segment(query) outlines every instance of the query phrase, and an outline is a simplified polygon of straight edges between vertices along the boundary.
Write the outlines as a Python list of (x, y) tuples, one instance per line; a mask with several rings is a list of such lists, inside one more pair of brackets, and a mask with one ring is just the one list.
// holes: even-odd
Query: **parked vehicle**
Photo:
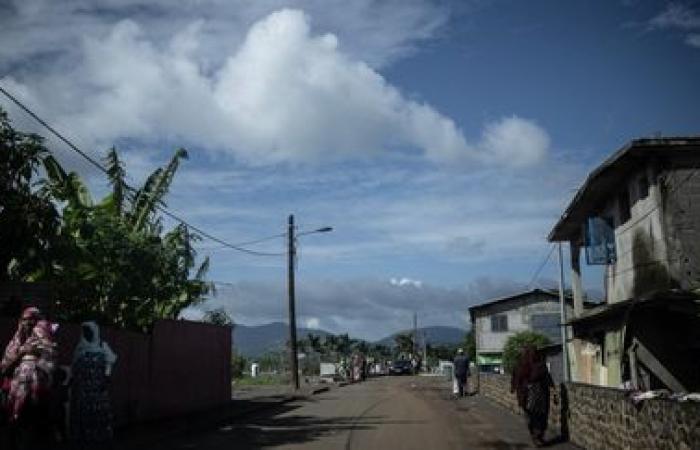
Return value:
[(413, 368), (410, 360), (398, 360), (393, 362), (389, 368), (389, 374), (394, 375), (411, 375), (413, 372)]

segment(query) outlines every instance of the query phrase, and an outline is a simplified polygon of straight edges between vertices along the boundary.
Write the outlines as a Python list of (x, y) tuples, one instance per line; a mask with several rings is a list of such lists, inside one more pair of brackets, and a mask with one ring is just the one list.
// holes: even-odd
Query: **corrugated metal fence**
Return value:
[[(110, 328), (101, 328), (102, 339), (108, 342), (119, 358), (114, 370), (110, 389), (117, 425), (121, 425), (198, 411), (228, 403), (231, 398), (231, 379), (230, 366), (232, 341), (231, 328), (196, 322), (164, 320), (156, 323), (150, 335)], [(61, 324), (57, 337), (61, 364), (70, 365), (74, 348), (80, 335), (80, 326), (75, 324)], [(17, 319), (0, 316), (0, 346), (3, 351), (16, 329)]]

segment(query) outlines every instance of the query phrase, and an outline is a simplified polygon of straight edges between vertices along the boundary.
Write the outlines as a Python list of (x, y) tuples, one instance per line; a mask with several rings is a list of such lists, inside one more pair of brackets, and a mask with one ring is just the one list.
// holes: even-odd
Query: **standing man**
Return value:
[(464, 396), (467, 392), (467, 378), (469, 374), (469, 359), (464, 353), (463, 349), (459, 348), (456, 356), (453, 361), (454, 367), (454, 372), (458, 387), (458, 396), (460, 397)]

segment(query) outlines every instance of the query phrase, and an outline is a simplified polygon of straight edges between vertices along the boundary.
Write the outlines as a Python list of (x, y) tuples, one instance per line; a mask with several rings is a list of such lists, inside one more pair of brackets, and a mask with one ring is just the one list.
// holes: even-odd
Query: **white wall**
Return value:
[[(478, 353), (500, 353), (509, 337), (521, 331), (531, 330), (531, 314), (560, 314), (559, 300), (548, 295), (534, 294), (527, 297), (495, 305), (491, 308), (485, 309), (476, 313), (474, 327)], [(491, 332), (491, 317), (498, 314), (506, 314), (508, 318), (508, 332)], [(567, 304), (567, 317), (573, 317), (573, 308)]]

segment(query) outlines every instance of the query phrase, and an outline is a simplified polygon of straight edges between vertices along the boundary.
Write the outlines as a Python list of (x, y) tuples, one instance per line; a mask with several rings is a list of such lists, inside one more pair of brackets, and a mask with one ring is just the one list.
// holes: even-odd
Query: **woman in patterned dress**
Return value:
[(76, 348), (72, 368), (72, 379), (70, 401), (70, 434), (78, 448), (106, 448), (113, 436), (112, 419), (112, 411), (108, 388), (112, 368), (117, 358), (110, 348), (108, 344), (100, 339), (99, 328), (95, 322), (84, 322), (82, 326), (81, 339)]
[(548, 422), (550, 398), (550, 389), (554, 387), (552, 379), (547, 367), (544, 355), (541, 351), (537, 351), (534, 347), (530, 346), (523, 349), (518, 363), (513, 373), (511, 381), (511, 392), (515, 392), (520, 406), (523, 410), (527, 418), (528, 428), (535, 446), (539, 447), (545, 444), (544, 437)]
[(39, 446), (44, 444), (41, 440), (48, 435), (50, 427), (50, 418), (49, 413), (52, 376), (57, 348), (53, 340), (53, 331), (52, 324), (45, 320), (41, 320), (41, 314), (38, 308), (30, 307), (23, 311), (17, 331), (6, 348), (0, 366), (3, 379), (2, 388), (6, 396), (5, 413), (11, 430), (10, 445), (21, 445), (25, 447)]

